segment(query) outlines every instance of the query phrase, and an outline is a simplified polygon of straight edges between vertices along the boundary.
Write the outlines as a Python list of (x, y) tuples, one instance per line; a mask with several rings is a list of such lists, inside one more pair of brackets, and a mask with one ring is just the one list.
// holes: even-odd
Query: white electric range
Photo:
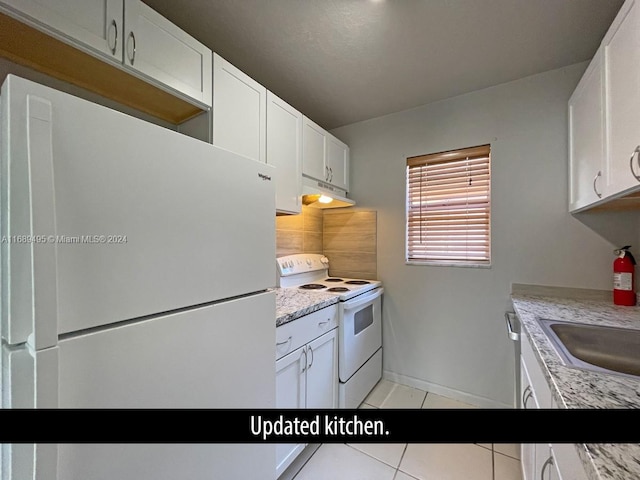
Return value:
[(296, 254), (277, 258), (277, 279), (279, 287), (296, 289), (302, 292), (311, 292), (315, 291), (333, 294), (339, 297), (338, 337), (339, 341), (338, 367), (339, 373), (339, 400), (338, 404), (340, 408), (357, 408), (380, 379), (382, 375), (382, 315), (381, 302), (383, 291), (381, 281), (328, 276), (329, 260), (326, 256), (318, 254)]

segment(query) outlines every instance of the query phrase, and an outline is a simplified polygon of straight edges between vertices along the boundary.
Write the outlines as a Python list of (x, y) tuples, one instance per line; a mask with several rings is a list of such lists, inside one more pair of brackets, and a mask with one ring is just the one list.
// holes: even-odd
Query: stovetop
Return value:
[(381, 281), (339, 277), (328, 277), (329, 260), (325, 256), (317, 254), (296, 254), (277, 258), (278, 286), (282, 288), (294, 288), (306, 292), (320, 292), (338, 295), (342, 302), (381, 286)]

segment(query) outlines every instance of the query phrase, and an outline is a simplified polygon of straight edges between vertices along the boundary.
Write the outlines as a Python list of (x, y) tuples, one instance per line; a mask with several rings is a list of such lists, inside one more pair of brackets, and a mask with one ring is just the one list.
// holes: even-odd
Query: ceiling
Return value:
[(388, 114), (590, 59), (624, 0), (182, 0), (144, 0), (146, 3), (326, 129)]

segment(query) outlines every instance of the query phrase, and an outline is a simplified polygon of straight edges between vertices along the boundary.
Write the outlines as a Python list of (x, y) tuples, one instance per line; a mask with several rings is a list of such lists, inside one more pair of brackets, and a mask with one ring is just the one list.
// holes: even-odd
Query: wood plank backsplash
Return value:
[(347, 208), (341, 209), (324, 210), (323, 217), (323, 254), (329, 258), (330, 272), (331, 276), (371, 279), (377, 279), (377, 212)]
[(276, 216), (276, 257), (287, 255), (302, 253), (323, 253), (322, 239), (323, 219), (323, 211), (319, 209), (311, 207), (303, 206), (301, 214)]
[(377, 279), (377, 213), (373, 211), (345, 208), (324, 210), (303, 206), (302, 213), (298, 215), (276, 216), (276, 256), (281, 256), (299, 253), (317, 253), (327, 255), (330, 263), (330, 275), (355, 278)]

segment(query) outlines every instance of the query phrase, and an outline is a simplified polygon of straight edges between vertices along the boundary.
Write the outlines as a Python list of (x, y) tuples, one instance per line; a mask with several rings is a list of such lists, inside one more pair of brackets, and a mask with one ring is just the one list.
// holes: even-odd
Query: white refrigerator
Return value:
[[(274, 169), (169, 130), (15, 76), (7, 76), (1, 90), (0, 168), (2, 392), (2, 408), (273, 408), (275, 404), (275, 294), (267, 290), (275, 285), (275, 214)], [(35, 445), (3, 445), (3, 480), (132, 479), (138, 480), (191, 479), (267, 479), (275, 477), (275, 446), (270, 444), (130, 445), (51, 444)]]

